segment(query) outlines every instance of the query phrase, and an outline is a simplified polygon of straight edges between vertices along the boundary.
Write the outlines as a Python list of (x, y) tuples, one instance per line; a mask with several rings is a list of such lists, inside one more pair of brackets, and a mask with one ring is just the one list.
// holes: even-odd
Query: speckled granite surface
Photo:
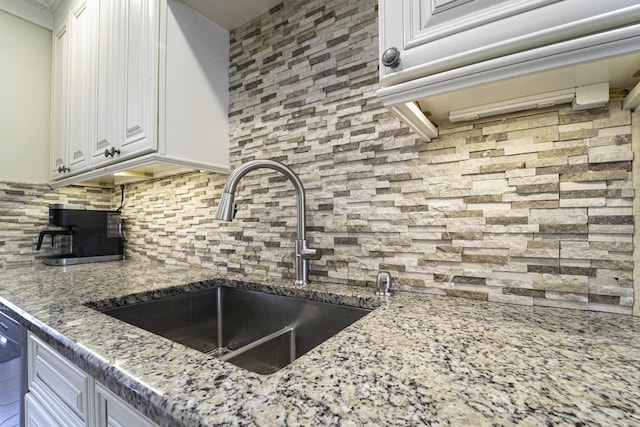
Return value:
[(375, 425), (474, 425), (640, 425), (640, 322), (632, 317), (600, 313), (502, 305), (462, 299), (400, 293), (387, 300), (379, 300), (367, 289), (321, 284), (301, 289), (254, 278), (244, 278), (274, 288), (276, 293), (311, 297), (322, 300), (381, 307), (275, 374), (264, 376), (252, 373), (118, 321), (83, 305), (90, 301), (122, 302), (119, 297), (135, 294), (142, 298), (150, 291), (191, 284), (191, 289), (210, 286), (229, 280), (207, 270), (173, 268), (127, 261), (60, 268), (44, 267), (0, 271), (0, 303), (20, 314), (31, 329), (86, 371), (161, 425), (339, 425), (346, 426)]

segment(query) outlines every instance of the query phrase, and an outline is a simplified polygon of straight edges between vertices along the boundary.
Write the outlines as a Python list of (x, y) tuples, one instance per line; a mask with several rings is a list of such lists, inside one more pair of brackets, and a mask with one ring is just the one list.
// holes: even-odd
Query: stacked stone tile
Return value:
[(459, 265), (448, 271), (438, 272), (442, 265), (434, 265), (434, 281), (441, 282), (446, 293), (473, 292), (475, 296), (495, 301), (612, 311), (629, 313), (633, 304), (633, 225), (632, 206), (634, 194), (631, 176), (631, 115), (617, 102), (612, 102), (605, 108), (576, 113), (569, 107), (496, 118), (474, 123), (466, 127), (447, 127), (431, 150), (423, 158), (423, 163), (439, 168), (445, 164), (456, 172), (441, 175), (466, 184), (459, 194), (449, 195), (450, 207), (441, 210), (452, 217), (472, 217), (462, 225), (446, 221), (446, 227), (451, 243), (435, 249), (435, 260), (439, 253), (456, 254)]

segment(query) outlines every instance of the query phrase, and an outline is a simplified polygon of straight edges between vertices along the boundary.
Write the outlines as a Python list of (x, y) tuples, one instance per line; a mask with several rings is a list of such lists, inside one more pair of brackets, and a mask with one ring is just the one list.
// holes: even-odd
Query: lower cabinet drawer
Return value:
[(93, 379), (58, 354), (40, 339), (30, 334), (28, 344), (29, 348), (28, 371), (29, 390), (34, 391), (44, 397), (57, 399), (61, 404), (62, 408), (57, 408), (67, 413), (65, 418), (76, 419), (76, 416), (82, 424), (88, 424), (89, 417), (90, 391)]

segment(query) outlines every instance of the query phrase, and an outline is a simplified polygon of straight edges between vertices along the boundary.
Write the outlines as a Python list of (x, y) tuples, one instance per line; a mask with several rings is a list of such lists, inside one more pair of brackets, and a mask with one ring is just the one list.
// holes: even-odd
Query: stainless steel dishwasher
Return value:
[(24, 396), (26, 392), (27, 381), (26, 368), (26, 329), (18, 322), (10, 317), (7, 310), (0, 306), (0, 427), (21, 427), (25, 425), (24, 412)]

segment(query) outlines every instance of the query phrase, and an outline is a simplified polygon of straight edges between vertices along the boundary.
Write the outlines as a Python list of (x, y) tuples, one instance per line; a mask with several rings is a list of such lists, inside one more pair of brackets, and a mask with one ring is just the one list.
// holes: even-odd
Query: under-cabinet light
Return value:
[(473, 120), (489, 116), (509, 113), (512, 112), (538, 108), (543, 108), (570, 102), (574, 101), (575, 95), (575, 88), (549, 92), (517, 98), (509, 100), (492, 103), (450, 111), (449, 118), (450, 122), (456, 122)]
[(114, 171), (113, 176), (123, 177), (142, 178), (149, 178), (153, 177), (153, 174), (146, 173), (142, 172), (132, 171), (123, 171), (121, 172), (115, 172)]
[(473, 120), (485, 117), (532, 109), (544, 108), (571, 102), (573, 109), (578, 111), (603, 106), (609, 101), (609, 82), (600, 83), (521, 97), (499, 102), (491, 103), (450, 111), (449, 118), (450, 122), (456, 122)]

